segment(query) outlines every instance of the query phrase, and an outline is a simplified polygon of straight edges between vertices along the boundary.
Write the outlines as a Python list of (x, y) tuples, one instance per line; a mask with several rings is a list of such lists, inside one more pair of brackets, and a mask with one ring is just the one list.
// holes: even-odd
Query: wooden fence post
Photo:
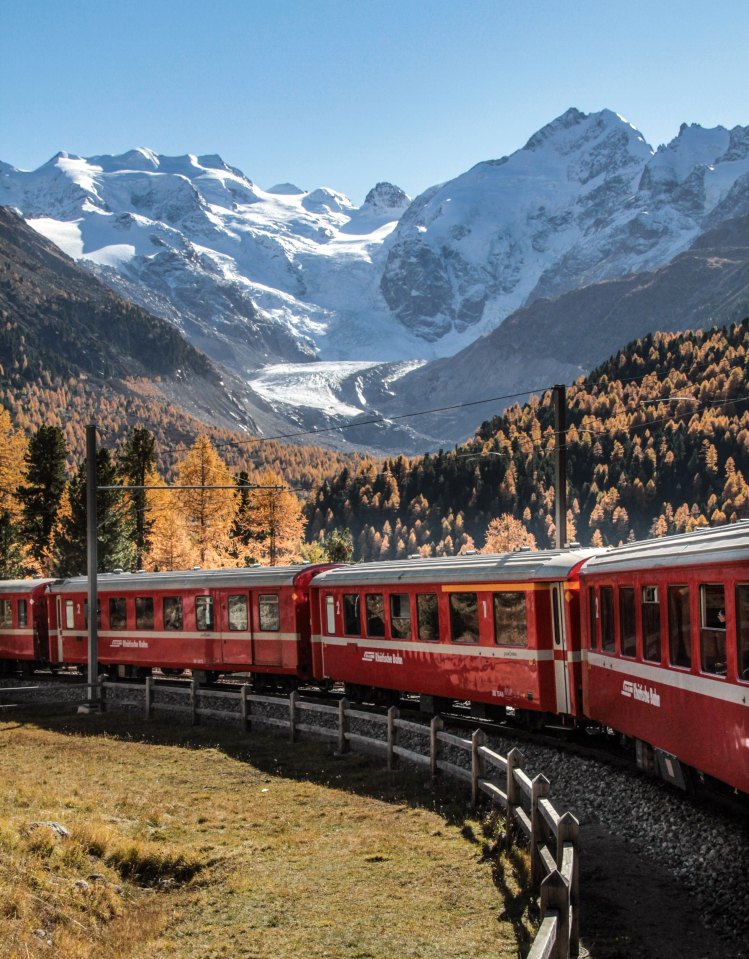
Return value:
[(190, 688), (191, 720), (193, 726), (198, 724), (198, 681), (193, 677)]
[(338, 716), (338, 754), (343, 755), (349, 751), (349, 743), (347, 739), (347, 734), (349, 731), (349, 720), (347, 714), (349, 703), (345, 697), (339, 701)]
[(486, 744), (486, 734), (481, 730), (474, 730), (471, 737), (471, 808), (475, 810), (479, 802), (480, 795), (479, 780), (485, 778), (485, 762), (483, 757), (480, 752), (480, 747)]
[(569, 907), (570, 903), (569, 886), (558, 870), (554, 870), (543, 881), (541, 885), (541, 917), (542, 921), (548, 913), (554, 911), (557, 915), (557, 924), (556, 947), (552, 955), (558, 959), (568, 959), (570, 946), (569, 935)]
[(242, 728), (245, 733), (248, 729), (249, 724), (248, 709), (248, 705), (247, 695), (249, 684), (245, 683), (241, 685), (240, 694), (240, 711)]
[(397, 707), (392, 706), (388, 709), (387, 718), (387, 770), (393, 770), (396, 763), (396, 757), (394, 750), (397, 740), (397, 728), (394, 721), (399, 717), (399, 711)]
[(291, 692), (289, 698), (289, 741), (293, 744), (296, 740), (297, 706), (299, 695), (298, 691), (295, 690)]
[(538, 806), (539, 800), (549, 795), (550, 787), (548, 779), (542, 775), (537, 775), (532, 781), (531, 810), (531, 884), (534, 889), (538, 889), (543, 875), (543, 866), (538, 845), (544, 840), (544, 828), (543, 819)]
[(103, 712), (106, 710), (106, 694), (105, 683), (107, 678), (106, 674), (103, 673), (98, 676), (98, 699), (100, 711)]
[(523, 767), (524, 758), (519, 748), (513, 748), (507, 756), (506, 787), (507, 797), (507, 817), (505, 837), (505, 845), (507, 849), (512, 846), (513, 830), (515, 819), (515, 810), (521, 803), (520, 788), (514, 777), (514, 771)]
[(144, 715), (146, 720), (150, 720), (152, 712), (152, 684), (153, 680), (151, 676), (147, 676), (145, 679), (144, 694)]
[(440, 773), (438, 764), (440, 752), (440, 742), (438, 738), (438, 734), (444, 727), (444, 722), (440, 716), (433, 716), (430, 725), (430, 760), (431, 776), (433, 785), (438, 778)]
[(568, 811), (562, 815), (558, 824), (556, 860), (558, 869), (562, 869), (565, 842), (571, 844), (573, 849), (572, 864), (572, 873), (569, 877), (569, 898), (571, 910), (569, 934), (569, 944), (570, 954), (576, 957), (579, 953), (579, 853), (578, 849), (579, 823), (575, 816)]

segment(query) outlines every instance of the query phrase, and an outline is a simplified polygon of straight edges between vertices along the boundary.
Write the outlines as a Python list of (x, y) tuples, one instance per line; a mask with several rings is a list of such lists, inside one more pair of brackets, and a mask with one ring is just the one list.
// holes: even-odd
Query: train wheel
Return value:
[(180, 668), (160, 667), (160, 671), (164, 676), (175, 677), (180, 676), (184, 673), (184, 669)]

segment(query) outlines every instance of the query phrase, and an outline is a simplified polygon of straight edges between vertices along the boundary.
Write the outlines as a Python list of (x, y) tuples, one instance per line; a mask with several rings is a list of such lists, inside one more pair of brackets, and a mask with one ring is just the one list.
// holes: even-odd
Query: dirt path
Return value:
[[(701, 922), (699, 908), (693, 897), (675, 883), (666, 871), (646, 861), (631, 848), (628, 843), (609, 833), (600, 824), (587, 822), (581, 828), (581, 847), (584, 851), (581, 861), (581, 943), (592, 959), (746, 959), (749, 955), (749, 945), (720, 937), (715, 930), (705, 928)], [(735, 897), (739, 909), (743, 896), (727, 889), (726, 894)]]

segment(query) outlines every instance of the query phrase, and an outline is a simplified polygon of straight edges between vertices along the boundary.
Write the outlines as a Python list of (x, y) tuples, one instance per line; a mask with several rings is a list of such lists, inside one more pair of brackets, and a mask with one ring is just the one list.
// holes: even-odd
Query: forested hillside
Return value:
[[(567, 390), (568, 537), (584, 544), (608, 544), (749, 518), (749, 386), (747, 374), (749, 319), (727, 328), (681, 334), (657, 333), (637, 340)], [(550, 391), (483, 424), (472, 441), (448, 452), (411, 459), (400, 457), (380, 462), (364, 461), (355, 469), (345, 469), (323, 485), (309, 507), (308, 537), (339, 525), (351, 529), (358, 559), (390, 558), (416, 552), (446, 554), (484, 545), (490, 521), (508, 515), (521, 522), (510, 525), (512, 536), (546, 547), (554, 542), (553, 454), (555, 443)]]

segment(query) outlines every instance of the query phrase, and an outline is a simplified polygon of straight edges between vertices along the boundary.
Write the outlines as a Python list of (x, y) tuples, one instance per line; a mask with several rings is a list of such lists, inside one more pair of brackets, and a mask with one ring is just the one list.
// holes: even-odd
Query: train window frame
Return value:
[[(181, 596), (164, 596), (162, 599), (162, 619), (165, 630), (182, 630), (184, 622), (183, 607), (183, 600)], [(171, 604), (168, 610), (167, 604)]]
[(215, 614), (213, 597), (209, 595), (195, 596), (194, 603), (196, 632), (213, 632), (215, 629)]
[[(249, 606), (247, 594), (241, 593), (239, 594), (229, 594), (227, 597), (227, 624), (229, 632), (247, 632), (249, 628)], [(243, 615), (236, 616), (236, 609), (239, 609)]]
[[(390, 593), (388, 605), (389, 607), (391, 635), (393, 639), (411, 640), (412, 636), (412, 618), (410, 598), (410, 594), (406, 593)], [(404, 602), (407, 616), (403, 615)]]
[(345, 636), (361, 637), (362, 633), (361, 600), (361, 593), (343, 593), (343, 630)]
[[(692, 660), (691, 591), (689, 584), (668, 584), (667, 591), (667, 605), (668, 662), (670, 666), (680, 669), (691, 670)], [(675, 599), (678, 595), (682, 595), (686, 589), (686, 604), (681, 603), (681, 611), (686, 610), (686, 624), (682, 623), (678, 635), (673, 628), (677, 612)], [(686, 651), (686, 655), (680, 657), (674, 652), (677, 648)]]
[(589, 627), (589, 645), (591, 650), (597, 650), (600, 648), (598, 632), (599, 609), (598, 598), (595, 586), (591, 585), (589, 588), (588, 609)]
[[(734, 592), (735, 610), (735, 640), (737, 671), (738, 682), (749, 683), (749, 583), (736, 583)], [(743, 592), (746, 598), (743, 604), (743, 610), (739, 591)]]
[(366, 634), (368, 638), (373, 638), (378, 639), (386, 637), (385, 609), (385, 604), (384, 593), (365, 593), (365, 612)]
[[(642, 635), (642, 657), (645, 662), (661, 664), (663, 660), (662, 623), (661, 605), (658, 585), (642, 585), (640, 592), (640, 623)], [(646, 629), (646, 612), (653, 609), (657, 609), (657, 630), (655, 634), (657, 638), (657, 658), (648, 654), (650, 650), (649, 642), (653, 634), (650, 629)]]
[(21, 598), (17, 600), (16, 615), (17, 613), (17, 624), (19, 628), (25, 628), (29, 626), (28, 617), (28, 604), (26, 598)]
[[(135, 626), (137, 630), (153, 630), (155, 625), (155, 614), (154, 601), (152, 596), (135, 596)], [(143, 607), (145, 605), (145, 617)]]
[[(495, 645), (506, 647), (527, 648), (528, 644), (527, 611), (527, 598), (524, 590), (504, 590), (493, 593), (493, 601), (492, 605), (493, 611), (494, 641)], [(518, 597), (520, 601), (519, 605), (514, 608), (508, 607), (504, 608), (517, 615), (517, 622), (509, 623), (500, 624), (498, 613), (503, 601), (507, 601), (511, 597)], [(501, 638), (502, 633), (501, 626), (506, 634), (511, 637), (507, 640)], [(522, 636), (520, 642), (513, 638), (513, 632)]]
[(119, 596), (110, 596), (108, 600), (108, 630), (123, 631), (127, 630), (127, 598)]
[(66, 599), (64, 608), (65, 628), (72, 631), (75, 627), (75, 616), (74, 601), (71, 599)]
[(336, 632), (336, 602), (334, 594), (325, 594), (325, 620), (326, 634), (329, 636), (333, 636)]
[[(637, 625), (636, 592), (635, 587), (630, 585), (619, 586), (618, 593), (618, 607), (619, 645), (621, 657), (635, 659), (637, 655)], [(631, 615), (631, 623), (625, 625), (631, 625), (631, 631), (625, 631), (624, 613), (626, 609)], [(631, 603), (623, 603), (623, 594), (631, 597)]]
[(258, 595), (258, 619), (260, 631), (267, 632), (279, 632), (281, 627), (280, 618), (280, 601), (278, 593), (262, 593)]
[[(727, 674), (727, 654), (728, 650), (726, 612), (726, 587), (724, 583), (699, 583), (700, 629), (700, 672), (719, 678), (725, 678)], [(720, 591), (720, 603), (713, 600), (708, 603), (708, 590)], [(722, 624), (718, 618), (722, 612), (723, 618)], [(713, 610), (718, 610), (714, 617)]]
[[(604, 584), (599, 587), (599, 607), (601, 651), (607, 653), (616, 653), (616, 623), (615, 590), (612, 585)], [(607, 608), (608, 599), (611, 605)], [(605, 603), (604, 597), (608, 598)]]
[(0, 599), (0, 627), (4, 628), (13, 626), (13, 604), (11, 599)]
[[(419, 641), (428, 642), (440, 642), (441, 636), (441, 629), (439, 595), (434, 592), (416, 593), (417, 636)], [(426, 630), (433, 635), (423, 635), (422, 630)], [(433, 608), (425, 610), (425, 605)], [(433, 621), (427, 623), (427, 618)], [(436, 622), (436, 630), (433, 628)]]
[[(480, 641), (479, 606), (478, 594), (474, 591), (457, 591), (449, 593), (450, 631), (450, 641), (455, 644), (466, 645), (478, 645)], [(475, 620), (475, 632), (465, 629), (460, 635), (456, 635), (457, 616), (464, 617), (464, 613), (456, 606), (462, 596), (472, 598), (475, 608)]]

